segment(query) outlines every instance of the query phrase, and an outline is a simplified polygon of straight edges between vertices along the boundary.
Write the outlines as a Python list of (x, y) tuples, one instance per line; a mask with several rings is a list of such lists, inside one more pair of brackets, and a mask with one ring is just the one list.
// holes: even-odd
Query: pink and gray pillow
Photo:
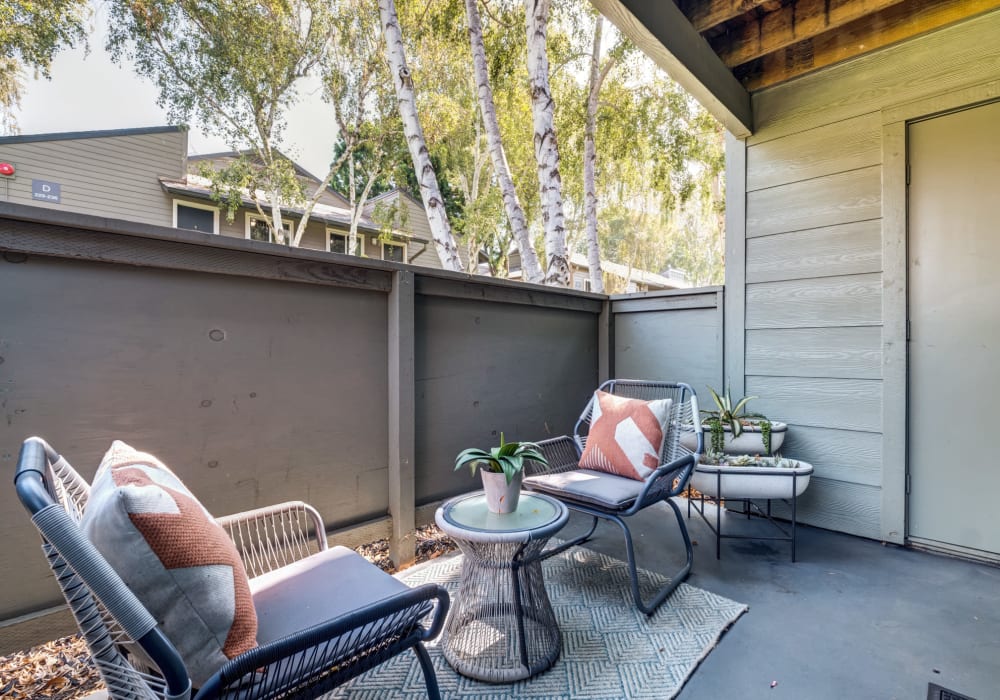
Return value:
[(183, 658), (195, 687), (202, 685), (226, 661), (256, 646), (257, 620), (245, 569), (232, 540), (170, 469), (151, 455), (140, 452), (116, 440), (105, 456), (96, 475), (81, 525), (89, 538), (155, 618)]
[(672, 406), (671, 399), (648, 401), (626, 398), (597, 390), (592, 408), (591, 423), (585, 448), (579, 463), (579, 467), (594, 470), (642, 481), (660, 465), (660, 457)]

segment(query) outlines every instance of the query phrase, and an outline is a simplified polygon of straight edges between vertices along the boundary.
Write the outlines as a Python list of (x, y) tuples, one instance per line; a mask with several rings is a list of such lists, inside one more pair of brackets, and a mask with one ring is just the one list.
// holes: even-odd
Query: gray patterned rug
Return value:
[[(443, 698), (487, 700), (513, 698), (543, 698), (547, 700), (647, 699), (658, 700), (674, 697), (703, 658), (710, 652), (724, 632), (747, 610), (747, 606), (683, 583), (651, 618), (632, 607), (626, 563), (578, 546), (543, 563), (546, 584), (562, 635), (562, 655), (551, 669), (531, 679), (510, 684), (488, 684), (460, 676), (448, 665), (435, 643), (429, 646)], [(327, 697), (357, 700), (427, 697), (417, 658), (408, 651), (353, 681)], [(402, 572), (399, 577), (412, 586), (434, 581), (446, 587), (453, 596), (457, 590), (462, 556), (442, 558)], [(661, 584), (666, 578), (644, 571), (644, 587)]]

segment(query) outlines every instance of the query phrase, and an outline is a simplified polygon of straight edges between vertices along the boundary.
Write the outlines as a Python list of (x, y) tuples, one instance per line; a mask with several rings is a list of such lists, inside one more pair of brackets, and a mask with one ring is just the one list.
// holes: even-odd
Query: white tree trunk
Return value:
[(610, 57), (603, 71), (600, 66), (600, 55), (603, 27), (603, 17), (598, 14), (595, 24), (589, 79), (589, 87), (585, 121), (583, 175), (585, 203), (584, 215), (591, 286), (591, 291), (604, 294), (603, 273), (601, 265), (601, 252), (598, 234), (596, 178), (596, 124), (599, 93), (604, 80), (615, 60)]
[(272, 207), (271, 222), (271, 229), (274, 240), (273, 242), (281, 244), (289, 244), (284, 235), (283, 220), (280, 201), (280, 193), (276, 188), (271, 192), (271, 203)]
[(328, 189), (335, 174), (340, 168), (348, 155), (353, 156), (353, 147), (348, 144), (348, 147), (334, 163), (332, 163), (323, 181), (318, 185), (306, 206), (302, 217), (293, 235), (291, 245), (294, 247), (299, 247), (307, 225), (315, 206), (318, 202), (324, 192)]
[(542, 283), (544, 278), (532, 240), (524, 212), (516, 192), (503, 146), (492, 90), (489, 81), (481, 23), (478, 7), (478, 0), (465, 0), (479, 105), (482, 114), (490, 154), (501, 192), (505, 210), (521, 255), (523, 277), (527, 282)]
[(443, 200), (417, 113), (414, 91), (410, 72), (407, 66), (401, 30), (399, 24), (394, 0), (379, 0), (380, 17), (391, 74), (407, 143), (412, 159), (435, 245), (444, 269), (458, 271), (463, 269), (454, 238), (451, 231)]
[(348, 162), (349, 172), (349, 200), (351, 208), (351, 222), (346, 249), (347, 255), (358, 255), (357, 225), (359, 209), (356, 202), (355, 160), (352, 156)]
[(559, 156), (554, 125), (554, 102), (549, 89), (549, 68), (546, 50), (547, 23), (551, 0), (525, 0), (527, 32), (528, 69), (532, 106), (534, 133), (534, 145), (539, 179), (540, 199), (545, 234), (546, 256), (546, 284), (568, 287), (570, 275), (566, 245), (566, 237), (559, 167)]

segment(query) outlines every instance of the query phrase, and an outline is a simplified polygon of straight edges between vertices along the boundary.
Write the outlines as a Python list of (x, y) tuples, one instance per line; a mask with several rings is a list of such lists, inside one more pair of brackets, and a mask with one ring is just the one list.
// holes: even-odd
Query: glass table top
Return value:
[(447, 505), (443, 512), (443, 516), (449, 523), (462, 528), (495, 533), (531, 531), (552, 524), (563, 516), (565, 507), (551, 499), (522, 491), (516, 512), (506, 514), (491, 513), (487, 507), (485, 494), (480, 492), (459, 498)]

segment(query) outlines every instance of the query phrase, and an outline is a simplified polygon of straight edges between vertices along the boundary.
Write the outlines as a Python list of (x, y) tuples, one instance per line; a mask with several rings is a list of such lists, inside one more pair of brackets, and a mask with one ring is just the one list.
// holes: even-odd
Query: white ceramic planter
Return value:
[(480, 469), (488, 508), (490, 512), (502, 514), (512, 513), (516, 511), (519, 499), (523, 476), (523, 472), (518, 472), (508, 485), (504, 473), (490, 472)]
[(808, 486), (814, 466), (806, 462), (797, 461), (798, 466), (793, 468), (733, 466), (701, 464), (697, 465), (690, 481), (691, 487), (707, 496), (726, 499), (770, 499), (789, 498), (800, 495)]
[[(730, 429), (724, 427), (724, 444), (723, 453), (728, 454), (766, 455), (761, 431), (757, 428), (744, 428), (740, 436), (735, 438), (733, 437)], [(780, 422), (773, 422), (771, 436), (771, 455), (779, 452), (784, 440), (787, 429), (787, 424)], [(683, 432), (680, 437), (680, 444), (693, 452), (697, 443), (695, 432)], [(703, 423), (704, 437), (704, 452), (708, 453), (711, 449), (711, 434), (706, 424)]]

